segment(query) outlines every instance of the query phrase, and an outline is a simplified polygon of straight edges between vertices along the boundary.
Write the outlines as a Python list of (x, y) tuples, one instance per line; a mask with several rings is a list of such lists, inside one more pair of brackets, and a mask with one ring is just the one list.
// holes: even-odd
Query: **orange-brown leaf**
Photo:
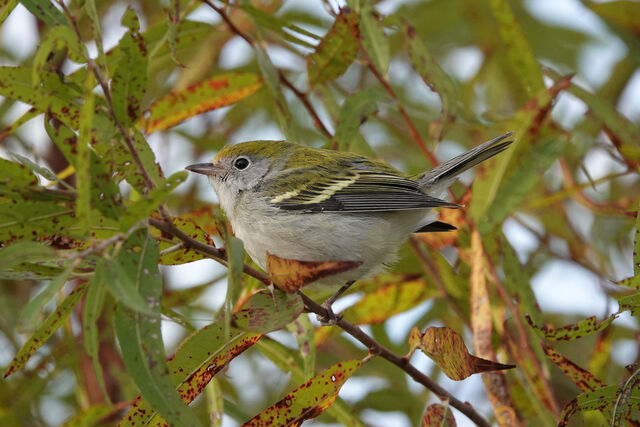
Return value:
[[(457, 381), (462, 380), (475, 373), (509, 369), (516, 367), (513, 365), (507, 365), (477, 357), (470, 354), (463, 341), (462, 337), (449, 327), (429, 327), (420, 338), (419, 346), (443, 371), (450, 378)], [(414, 347), (418, 336), (413, 329), (410, 335), (410, 346)]]
[(362, 263), (355, 261), (301, 261), (281, 258), (273, 254), (267, 253), (267, 269), (271, 279), (277, 288), (287, 292), (291, 293), (312, 282), (322, 278), (341, 273), (358, 267)]
[(214, 109), (230, 105), (254, 93), (264, 84), (258, 75), (250, 73), (233, 73), (213, 77), (197, 83), (182, 90), (170, 93), (154, 103), (149, 109), (149, 114), (138, 122), (147, 134), (160, 130), (169, 128), (189, 118)]
[(424, 415), (421, 423), (422, 427), (456, 427), (457, 425), (454, 417), (450, 409), (440, 404), (433, 404), (428, 406)]

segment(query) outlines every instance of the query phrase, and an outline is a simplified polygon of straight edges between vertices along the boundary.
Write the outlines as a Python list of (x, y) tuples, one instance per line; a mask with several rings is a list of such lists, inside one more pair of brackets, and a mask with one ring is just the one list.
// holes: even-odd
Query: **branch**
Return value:
[[(387, 360), (401, 369), (417, 382), (423, 385), (443, 400), (448, 400), (451, 406), (457, 409), (464, 414), (478, 426), (489, 427), (489, 423), (467, 403), (460, 401), (412, 365), (408, 358), (397, 355), (382, 345), (365, 333), (357, 326), (343, 319), (339, 319), (335, 324), (363, 344), (374, 355), (378, 355)], [(184, 243), (186, 247), (193, 249), (227, 266), (227, 261), (225, 249), (216, 248), (198, 241), (181, 231), (175, 224), (166, 222), (155, 218), (150, 218), (149, 223), (163, 232), (173, 235)], [(301, 297), (308, 311), (323, 316), (328, 316), (327, 310), (299, 291), (298, 293)], [(267, 285), (271, 283), (269, 277), (264, 273), (244, 264), (243, 271), (247, 274), (261, 281)]]

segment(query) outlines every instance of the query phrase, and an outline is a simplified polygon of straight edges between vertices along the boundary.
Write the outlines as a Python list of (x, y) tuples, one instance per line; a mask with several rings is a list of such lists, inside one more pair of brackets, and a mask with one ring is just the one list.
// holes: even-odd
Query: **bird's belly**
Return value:
[(382, 265), (395, 261), (397, 249), (418, 226), (426, 215), (426, 210), (367, 214), (354, 214), (327, 212), (319, 213), (285, 213), (280, 211), (278, 215), (267, 215), (256, 221), (255, 215), (233, 218), (232, 223), (236, 236), (242, 240), (249, 255), (262, 269), (266, 269), (266, 256), (267, 252), (282, 258), (304, 261), (356, 261), (361, 263), (360, 267), (319, 281), (319, 285), (341, 285), (348, 281), (357, 280), (381, 270)]

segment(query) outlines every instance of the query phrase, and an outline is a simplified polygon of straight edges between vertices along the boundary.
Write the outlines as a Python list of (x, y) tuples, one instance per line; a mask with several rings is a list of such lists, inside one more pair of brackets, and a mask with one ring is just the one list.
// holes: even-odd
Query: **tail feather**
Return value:
[(460, 155), (441, 164), (435, 168), (427, 172), (417, 180), (421, 188), (425, 190), (444, 190), (459, 174), (498, 154), (506, 149), (514, 140), (503, 141), (513, 135), (510, 131), (507, 133), (482, 144)]

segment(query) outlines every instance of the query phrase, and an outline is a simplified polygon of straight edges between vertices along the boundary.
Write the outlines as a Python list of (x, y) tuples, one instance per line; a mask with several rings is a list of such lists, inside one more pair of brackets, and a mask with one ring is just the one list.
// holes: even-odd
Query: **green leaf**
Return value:
[(315, 328), (309, 319), (308, 315), (302, 312), (294, 322), (290, 323), (287, 328), (297, 339), (299, 351), (303, 361), (304, 381), (308, 380), (312, 378), (315, 372), (316, 355), (315, 332)]
[(519, 23), (515, 18), (507, 0), (491, 0), (490, 3), (492, 11), (498, 23), (498, 29), (507, 51), (507, 56), (514, 71), (519, 77), (523, 89), (530, 95), (536, 94), (545, 88), (542, 74), (540, 68), (529, 43), (524, 35)]
[[(120, 142), (111, 146), (107, 152), (102, 157), (111, 159), (118, 173), (112, 179), (119, 180), (126, 179), (137, 192), (143, 195), (148, 193), (150, 189), (131, 151), (121, 139)], [(164, 179), (160, 165), (156, 163), (155, 155), (142, 134), (136, 130), (133, 134), (132, 144), (138, 158), (156, 186), (160, 188), (164, 185)]]
[(383, 25), (378, 19), (371, 2), (367, 1), (360, 12), (359, 28), (362, 46), (376, 69), (383, 75), (386, 75), (390, 60), (390, 47), (389, 42), (385, 33)]
[(19, 264), (30, 262), (34, 262), (41, 261), (45, 259), (52, 259), (56, 256), (56, 252), (52, 248), (41, 243), (24, 241), (8, 245), (0, 249), (0, 271), (8, 270)]
[(0, 8), (0, 24), (2, 24), (18, 4), (20, 2), (17, 0), (7, 0), (9, 1), (4, 1), (4, 2)]
[(172, 127), (185, 120), (208, 111), (230, 105), (256, 92), (264, 84), (257, 74), (250, 73), (231, 73), (212, 77), (192, 85), (182, 90), (168, 94), (149, 107), (149, 115), (139, 121), (147, 134)]
[(120, 60), (111, 81), (112, 101), (115, 116), (126, 129), (140, 118), (142, 97), (146, 94), (147, 80), (147, 52), (143, 36), (139, 31), (139, 24), (137, 16), (132, 9), (128, 8), (123, 15), (122, 20), (123, 25), (129, 27), (129, 31), (123, 36), (119, 43), (121, 51)]
[(297, 139), (293, 129), (293, 119), (279, 84), (279, 76), (277, 71), (266, 52), (260, 44), (254, 44), (254, 50), (256, 55), (256, 59), (267, 89), (271, 98), (275, 105), (275, 112), (280, 128), (285, 135), (287, 140), (296, 141)]
[(286, 293), (275, 288), (273, 293), (265, 290), (253, 294), (249, 300), (238, 310), (234, 314), (234, 325), (242, 329), (254, 332), (266, 333), (280, 329), (295, 320), (304, 309), (304, 305), (299, 295)]
[(541, 344), (545, 353), (554, 364), (560, 368), (567, 377), (582, 391), (588, 391), (597, 389), (606, 386), (606, 384), (590, 372), (580, 367), (552, 348), (543, 344)]
[[(33, 60), (32, 79), (34, 86), (39, 86), (41, 81), (41, 72), (46, 71), (56, 72), (56, 62), (62, 62), (67, 55), (73, 61), (79, 63), (86, 63), (88, 56), (85, 46), (80, 43), (76, 35), (71, 28), (65, 25), (59, 25), (50, 29), (43, 38)], [(56, 56), (62, 56), (58, 60)]]
[(290, 23), (286, 20), (255, 7), (251, 4), (245, 1), (240, 7), (253, 18), (258, 26), (271, 30), (275, 32), (286, 41), (309, 48), (313, 48), (315, 46), (298, 37), (291, 33), (296, 33), (311, 38), (319, 40), (320, 37), (294, 24)]
[(567, 144), (567, 138), (552, 136), (538, 142), (531, 148), (522, 161), (515, 169), (514, 173), (500, 186), (495, 198), (478, 223), (478, 229), (481, 234), (486, 234), (501, 224), (508, 215), (512, 214), (515, 210), (526, 198), (541, 179), (544, 173), (563, 152)]
[(224, 396), (219, 381), (214, 377), (205, 388), (205, 392), (207, 404), (207, 409), (211, 423), (210, 427), (221, 427), (224, 414)]
[(170, 424), (182, 426), (201, 426), (195, 415), (184, 403), (176, 392), (169, 373), (161, 331), (160, 314), (160, 300), (162, 293), (162, 281), (157, 264), (159, 254), (154, 242), (147, 233), (147, 229), (139, 229), (130, 236), (118, 257), (119, 263), (134, 282), (135, 292), (140, 295), (147, 307), (154, 315), (150, 316), (130, 309), (121, 303), (116, 311), (115, 318), (115, 329), (125, 365), (129, 373), (145, 398)]
[(529, 315), (526, 316), (527, 321), (534, 330), (536, 334), (542, 338), (557, 341), (557, 340), (568, 341), (579, 339), (603, 330), (610, 325), (613, 320), (617, 317), (617, 314), (613, 314), (600, 321), (597, 320), (596, 316), (592, 316), (576, 323), (556, 328), (545, 325), (541, 326), (534, 324)]
[(340, 11), (333, 25), (321, 41), (314, 52), (307, 56), (307, 69), (309, 82), (310, 86), (323, 83), (334, 79), (343, 74), (355, 59), (359, 48), (359, 31), (358, 26), (359, 22), (358, 15), (349, 8), (345, 8)]
[(347, 98), (342, 107), (334, 138), (337, 143), (340, 151), (352, 151), (351, 147), (358, 133), (359, 128), (363, 121), (370, 115), (377, 111), (377, 101), (387, 100), (388, 96), (381, 90), (376, 88), (369, 88), (362, 90), (353, 96)]
[(88, 288), (87, 284), (83, 283), (74, 289), (46, 319), (34, 333), (25, 343), (18, 352), (4, 373), (4, 378), (22, 368), (40, 346), (44, 344), (62, 324), (70, 314), (75, 306), (80, 300)]
[(176, 187), (187, 179), (188, 175), (187, 171), (179, 171), (172, 175), (165, 181), (164, 185), (150, 192), (135, 202), (127, 206), (125, 211), (120, 220), (120, 228), (123, 232), (127, 230), (138, 222), (148, 217), (167, 199), (169, 195)]
[(351, 360), (337, 363), (286, 395), (281, 400), (246, 422), (243, 426), (262, 426), (268, 423), (275, 425), (299, 425), (305, 420), (316, 417), (327, 409), (333, 402), (337, 396), (340, 389), (346, 381), (361, 365), (360, 360)]
[(95, 134), (93, 128), (94, 99), (93, 88), (96, 85), (93, 73), (87, 73), (84, 85), (84, 103), (80, 111), (80, 115), (79, 134), (77, 144), (76, 167), (77, 195), (75, 207), (76, 218), (78, 219), (81, 232), (86, 235), (90, 231), (92, 218), (91, 213), (91, 196), (90, 145), (95, 138)]
[(37, 177), (32, 174), (29, 169), (24, 165), (1, 158), (0, 159), (0, 168), (2, 171), (2, 192), (23, 190), (28, 187), (33, 187), (39, 184)]
[(83, 310), (83, 319), (82, 323), (83, 329), (84, 347), (91, 360), (95, 375), (100, 389), (106, 401), (110, 401), (104, 379), (102, 367), (99, 358), (99, 345), (100, 333), (98, 329), (98, 323), (103, 309), (106, 292), (105, 279), (106, 281), (104, 263), (101, 259), (95, 270), (90, 282)]
[(25, 305), (20, 312), (18, 320), (18, 329), (22, 332), (31, 332), (35, 330), (42, 321), (43, 316), (41, 314), (46, 304), (54, 298), (60, 291), (67, 281), (77, 264), (72, 262), (61, 274), (49, 282), (45, 288)]
[(633, 249), (633, 270), (635, 276), (640, 276), (640, 211), (636, 214), (635, 233)]
[(60, 10), (55, 7), (51, 1), (47, 0), (20, 0), (20, 3), (35, 16), (50, 26), (63, 25), (69, 26), (69, 21)]
[(93, 40), (95, 41), (98, 54), (96, 61), (102, 69), (106, 69), (107, 64), (104, 51), (101, 28), (100, 21), (100, 17), (96, 7), (95, 0), (84, 0), (84, 10), (88, 18), (89, 18), (93, 33)]
[[(227, 366), (237, 356), (256, 343), (262, 334), (248, 333), (235, 329), (230, 329), (220, 321), (209, 325), (191, 334), (178, 348), (175, 354), (167, 363), (172, 383), (177, 389), (184, 402), (189, 403), (196, 397), (213, 377)], [(136, 425), (152, 425), (151, 420), (161, 425), (162, 418), (157, 415), (144, 396), (142, 399), (137, 399), (132, 407), (122, 419), (120, 426), (129, 427)]]
[(637, 35), (640, 35), (640, 3), (634, 1), (620, 0), (601, 3), (599, 2), (587, 1), (585, 5), (605, 20), (621, 27)]
[(115, 410), (111, 405), (102, 404), (104, 405), (100, 405), (92, 406), (87, 409), (80, 411), (63, 424), (60, 427), (91, 427), (100, 425), (100, 421)]
[(407, 51), (412, 65), (428, 87), (439, 95), (442, 102), (442, 108), (443, 116), (450, 115), (455, 115), (458, 109), (460, 95), (455, 83), (449, 76), (440, 66), (434, 57), (420, 38), (415, 29), (407, 23), (402, 22), (402, 28), (406, 34)]
[(25, 67), (0, 67), (0, 94), (10, 99), (21, 101), (35, 108), (40, 112), (50, 114), (74, 129), (78, 129), (79, 109), (76, 98), (81, 93), (73, 93), (71, 87), (63, 85), (59, 76), (54, 73), (42, 71), (40, 77), (42, 84), (38, 87), (34, 87), (32, 79), (32, 69)]
[(148, 308), (148, 304), (138, 290), (136, 282), (136, 277), (134, 272), (129, 272), (119, 261), (106, 259), (104, 267), (108, 278), (105, 282), (108, 290), (121, 304), (125, 305), (130, 309), (134, 311), (147, 314), (149, 316), (155, 316), (158, 314)]
[(77, 222), (73, 216), (74, 212), (73, 207), (67, 204), (48, 201), (19, 201), (15, 203), (3, 200), (0, 196), (0, 241), (7, 243), (20, 240), (33, 240), (39, 237), (60, 236), (79, 237), (77, 230)]
[[(618, 398), (619, 392), (617, 385), (603, 387), (592, 391), (583, 392), (565, 405), (560, 416), (558, 426), (564, 426), (568, 425), (570, 418), (578, 411), (583, 412), (591, 410), (600, 411), (608, 416), (613, 404)], [(640, 391), (636, 388), (629, 397), (628, 404), (632, 407), (637, 409), (640, 405)]]

